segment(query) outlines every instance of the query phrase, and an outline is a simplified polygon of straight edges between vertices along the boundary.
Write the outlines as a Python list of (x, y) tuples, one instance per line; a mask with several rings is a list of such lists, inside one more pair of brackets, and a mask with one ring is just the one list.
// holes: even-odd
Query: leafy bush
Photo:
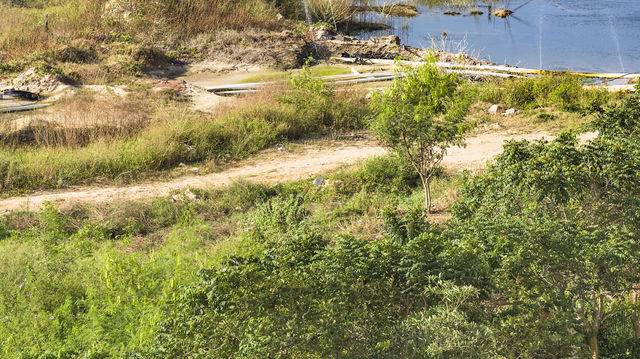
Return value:
[[(162, 325), (150, 354), (155, 357), (174, 357), (192, 353), (206, 353), (211, 356), (324, 357), (336, 355), (356, 358), (373, 357), (406, 357), (408, 341), (421, 337), (396, 335), (402, 331), (402, 319), (416, 311), (427, 310), (440, 300), (440, 292), (424, 290), (425, 276), (441, 273), (443, 262), (437, 260), (443, 247), (436, 244), (442, 239), (431, 231), (417, 233), (404, 243), (392, 238), (371, 242), (348, 237), (340, 238), (334, 245), (310, 231), (300, 216), (292, 220), (269, 235), (261, 250), (231, 257), (221, 269), (200, 270), (198, 284), (184, 288), (184, 292)], [(465, 319), (463, 312), (454, 312), (434, 328), (443, 337), (455, 330), (474, 335), (483, 349), (492, 350), (491, 336), (483, 327)], [(451, 341), (448, 352), (455, 353), (468, 350), (468, 344)], [(283, 208), (298, 208), (296, 198), (290, 198), (279, 204)], [(417, 221), (416, 226), (429, 227), (420, 216), (407, 221)], [(270, 210), (273, 206), (263, 209), (269, 217), (284, 211)], [(406, 221), (396, 218), (389, 226)], [(279, 237), (277, 233), (283, 231), (292, 234)], [(284, 216), (276, 215), (277, 223)]]
[(423, 358), (473, 358), (480, 359), (496, 357), (496, 342), (490, 329), (484, 325), (468, 321), (465, 313), (455, 310), (446, 310), (441, 307), (429, 312), (417, 312), (403, 321), (401, 331), (398, 335), (399, 340), (409, 348), (409, 356)]
[[(574, 135), (564, 134), (550, 143), (510, 142), (487, 173), (467, 180), (460, 192), (462, 199), (455, 203), (451, 230), (460, 237), (460, 241), (475, 246), (494, 271), (497, 291), (506, 295), (497, 316), (508, 340), (504, 350), (512, 355), (539, 356), (550, 351), (559, 357), (583, 355), (586, 350), (597, 356), (601, 328), (606, 330), (605, 317), (631, 311), (634, 306), (627, 301), (632, 285), (640, 279), (637, 263), (640, 259), (640, 200), (640, 187), (636, 179), (640, 174), (638, 137), (627, 137), (624, 133), (612, 138), (606, 132), (584, 146), (579, 145)], [(627, 338), (608, 338), (607, 341), (632, 341)], [(556, 336), (539, 335), (550, 330), (560, 335)]]
[(602, 113), (593, 123), (593, 128), (599, 132), (601, 136), (612, 138), (623, 138), (631, 136), (638, 136), (640, 133), (640, 95), (636, 90), (635, 94), (625, 97), (620, 105), (611, 107)]

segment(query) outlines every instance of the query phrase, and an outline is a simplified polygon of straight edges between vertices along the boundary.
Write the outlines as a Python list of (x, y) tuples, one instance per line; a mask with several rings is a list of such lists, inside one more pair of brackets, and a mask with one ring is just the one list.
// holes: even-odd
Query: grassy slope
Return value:
[(148, 1), (136, 0), (98, 0), (94, 1), (76, 0), (12, 0), (0, 2), (0, 13), (4, 15), (0, 25), (0, 78), (9, 77), (25, 69), (34, 68), (40, 73), (51, 73), (68, 82), (85, 83), (106, 83), (143, 75), (147, 71), (160, 68), (173, 60), (198, 58), (204, 54), (186, 48), (185, 44), (192, 42), (198, 44), (198, 48), (215, 47), (219, 31), (276, 31), (293, 26), (290, 22), (278, 20), (276, 15), (280, 13), (291, 19), (298, 19), (298, 4), (292, 0), (247, 0), (237, 1), (215, 0)]

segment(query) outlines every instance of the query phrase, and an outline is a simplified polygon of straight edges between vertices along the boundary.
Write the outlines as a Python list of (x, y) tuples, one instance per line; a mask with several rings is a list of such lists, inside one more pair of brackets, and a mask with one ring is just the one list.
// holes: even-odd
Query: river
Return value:
[[(366, 39), (372, 35), (398, 34), (406, 45), (425, 47), (434, 47), (456, 52), (461, 50), (471, 55), (497, 63), (540, 69), (616, 72), (640, 72), (640, 0), (531, 0), (494, 1), (492, 9), (505, 8), (516, 11), (505, 19), (490, 15), (487, 5), (479, 5), (475, 7), (485, 13), (481, 15), (470, 15), (470, 7), (455, 9), (444, 6), (417, 5), (420, 15), (411, 18), (382, 16), (378, 14), (366, 14), (361, 17), (374, 21), (378, 20), (391, 25), (393, 29), (360, 34), (360, 38)], [(458, 10), (462, 15), (452, 16), (443, 14), (449, 10)]]

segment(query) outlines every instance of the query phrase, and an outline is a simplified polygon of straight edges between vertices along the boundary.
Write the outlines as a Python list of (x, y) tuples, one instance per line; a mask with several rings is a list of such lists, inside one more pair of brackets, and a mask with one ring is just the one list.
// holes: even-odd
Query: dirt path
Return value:
[[(205, 188), (226, 186), (237, 180), (241, 179), (268, 184), (304, 179), (328, 173), (346, 165), (350, 165), (360, 160), (383, 154), (387, 151), (369, 139), (328, 144), (303, 146), (301, 150), (287, 151), (267, 150), (251, 159), (239, 163), (221, 172), (211, 174), (182, 177), (162, 182), (155, 182), (123, 187), (81, 187), (64, 190), (31, 194), (27, 196), (8, 198), (0, 201), (0, 215), (21, 210), (37, 210), (47, 201), (62, 207), (69, 206), (74, 203), (104, 203), (167, 196), (172, 192), (189, 188)], [(503, 133), (491, 133), (483, 134), (467, 139), (467, 148), (451, 148), (443, 163), (445, 167), (456, 169), (477, 169), (483, 167), (486, 162), (502, 151), (503, 141), (513, 139), (524, 139), (531, 140), (543, 138), (553, 138), (547, 133), (540, 132), (521, 135), (510, 135)], [(593, 138), (594, 134), (588, 133), (582, 136), (582, 140)]]

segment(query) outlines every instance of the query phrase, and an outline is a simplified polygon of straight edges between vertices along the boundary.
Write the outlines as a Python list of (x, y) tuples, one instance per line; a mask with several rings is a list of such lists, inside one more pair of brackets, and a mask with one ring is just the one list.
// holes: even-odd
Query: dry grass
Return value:
[[(40, 7), (18, 7), (10, 6), (4, 3), (0, 3), (0, 14), (3, 14), (0, 23), (0, 62), (5, 62), (18, 57), (33, 55), (53, 47), (57, 44), (77, 38), (81, 33), (101, 22), (100, 16), (104, 1), (99, 0), (93, 1), (67, 0), (69, 1), (51, 1)], [(44, 21), (46, 15), (48, 20)]]
[(69, 147), (74, 148), (88, 145), (90, 143), (103, 140), (117, 141), (127, 139), (140, 133), (150, 122), (153, 114), (160, 105), (167, 102), (168, 92), (160, 92), (148, 90), (132, 90), (125, 96), (120, 96), (106, 89), (101, 92), (96, 92), (84, 90), (73, 96), (62, 99), (56, 105), (56, 113), (42, 113), (16, 118), (12, 121), (4, 121), (0, 126), (0, 143), (8, 148), (22, 146), (26, 144), (34, 145), (38, 147)]
[[(219, 114), (209, 115), (194, 113), (187, 104), (171, 103), (161, 106), (150, 115), (152, 119), (144, 126), (144, 114), (130, 118), (129, 122), (120, 123), (120, 129), (90, 129), (89, 133), (69, 132), (64, 135), (53, 135), (49, 129), (37, 134), (43, 146), (0, 146), (0, 192), (13, 193), (30, 189), (58, 187), (63, 184), (78, 184), (99, 179), (103, 181), (128, 181), (175, 168), (181, 163), (229, 161), (242, 158), (282, 141), (293, 140), (327, 131), (344, 131), (361, 127), (366, 110), (363, 106), (358, 106), (358, 99), (346, 98), (344, 94), (326, 96), (304, 89), (294, 89), (285, 92), (288, 100), (280, 98), (274, 93), (246, 99), (244, 107), (222, 109)], [(125, 102), (121, 107), (125, 112), (130, 111), (131, 104)], [(89, 121), (104, 122), (97, 117)], [(85, 146), (72, 145), (85, 142)], [(75, 102), (69, 106), (80, 106)]]
[(54, 48), (58, 45), (82, 38), (101, 43), (117, 41), (144, 43), (162, 42), (166, 44), (175, 44), (203, 33), (210, 33), (216, 30), (259, 28), (272, 30), (281, 27), (282, 23), (275, 18), (278, 11), (272, 1), (264, 0), (167, 0), (151, 1), (141, 0), (115, 1), (97, 0), (90, 1), (76, 0), (48, 0), (19, 7), (0, 2), (0, 13), (2, 17), (0, 24), (0, 63), (25, 56), (32, 56)]
[(276, 14), (275, 8), (266, 2), (258, 0), (247, 1), (211, 0), (207, 1), (201, 0), (173, 0), (157, 1), (133, 0), (133, 8), (142, 9), (148, 15), (145, 20), (155, 23), (163, 24), (163, 27), (155, 27), (159, 31), (172, 31), (180, 37), (191, 37), (201, 33), (205, 33), (221, 29), (243, 29), (253, 27), (269, 28), (276, 29), (279, 25), (275, 18)]
[(356, 11), (355, 4), (356, 6), (356, 0), (307, 0), (312, 15), (316, 21), (325, 22), (331, 24), (337, 23), (338, 24), (348, 21)]

